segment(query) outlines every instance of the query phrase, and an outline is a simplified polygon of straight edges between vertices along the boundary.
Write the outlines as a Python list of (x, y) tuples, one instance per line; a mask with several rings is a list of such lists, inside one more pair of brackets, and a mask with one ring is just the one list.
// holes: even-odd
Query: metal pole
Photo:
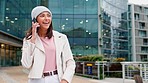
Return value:
[(123, 83), (124, 83), (125, 79), (125, 64), (122, 64), (122, 71)]
[(98, 78), (100, 81), (100, 63), (98, 61)]
[(102, 72), (103, 70), (102, 74), (103, 72), (103, 80), (104, 78), (104, 61), (103, 63)]
[(83, 76), (85, 73), (85, 63), (83, 61), (82, 65), (83, 63)]

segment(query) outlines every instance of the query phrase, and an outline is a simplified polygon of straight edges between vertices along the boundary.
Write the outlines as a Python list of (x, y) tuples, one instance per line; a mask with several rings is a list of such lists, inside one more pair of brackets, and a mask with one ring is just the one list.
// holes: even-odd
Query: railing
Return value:
[(82, 61), (78, 61), (80, 62), (76, 62), (76, 74), (79, 75), (80, 75), (92, 78), (96, 78), (100, 80), (100, 79), (104, 79), (105, 76), (111, 77), (112, 74), (118, 75), (122, 75), (118, 77), (123, 78), (123, 82), (121, 83), (125, 83), (125, 79), (134, 79), (134, 76), (138, 75), (143, 78), (142, 79), (142, 80), (147, 83), (148, 83), (148, 62), (122, 62), (118, 63), (108, 62), (101, 62), (103, 61), (99, 62), (100, 61), (96, 62)]
[[(104, 77), (104, 66), (106, 65), (107, 62), (106, 61), (97, 61), (95, 64), (95, 65), (97, 65), (97, 69), (98, 69), (98, 75), (97, 76), (98, 76), (98, 79), (100, 80), (100, 79), (104, 79), (105, 77)], [(103, 70), (101, 71), (101, 69)], [(102, 67), (102, 68), (101, 68)], [(101, 76), (102, 75), (102, 76)], [(101, 78), (102, 77), (102, 78)]]
[(133, 79), (134, 77), (134, 75), (140, 75), (142, 77), (143, 81), (148, 81), (148, 62), (121, 62), (122, 66), (122, 73), (123, 83), (125, 82), (125, 79)]
[[(91, 78), (95, 78), (101, 80), (99, 79), (103, 79), (106, 77), (104, 76), (113, 77), (111, 76), (115, 77), (118, 76), (116, 77), (121, 78), (122, 76), (122, 65), (119, 63), (111, 62), (113, 63), (109, 62), (103, 62), (105, 61), (98, 62), (100, 61), (96, 62), (82, 61), (77, 61), (76, 64), (76, 74), (79, 75), (86, 76)], [(115, 74), (116, 76), (114, 76)]]
[(95, 65), (95, 62), (81, 61), (77, 61), (76, 64), (76, 73), (77, 75), (81, 75), (93, 78), (97, 78), (97, 72), (98, 74), (97, 69), (97, 65)]

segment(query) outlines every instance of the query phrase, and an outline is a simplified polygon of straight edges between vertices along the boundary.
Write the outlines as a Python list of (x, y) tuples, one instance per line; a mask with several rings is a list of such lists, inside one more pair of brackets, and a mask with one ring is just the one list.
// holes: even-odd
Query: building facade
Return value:
[(98, 20), (99, 32), (98, 31), (99, 35), (98, 35), (99, 40), (98, 43), (99, 41), (98, 47), (99, 45), (99, 53), (102, 54), (107, 57), (110, 58), (116, 57), (117, 58), (121, 57), (124, 58), (129, 61), (131, 60), (131, 58), (128, 54), (129, 50), (128, 49), (128, 16), (127, 18), (128, 12), (128, 4), (127, 6), (128, 1), (126, 0), (99, 0), (98, 5), (98, 12), (99, 16)]
[(9, 0), (0, 0), (0, 67), (3, 66), (13, 66), (20, 65), (21, 55), (22, 40), (24, 36), (26, 30), (30, 27), (31, 23), (31, 21), (30, 12), (33, 7), (39, 4), (41, 4), (41, 0)]
[(130, 53), (132, 57), (133, 61), (148, 61), (148, 6), (144, 5), (141, 5), (129, 4), (129, 20), (130, 18), (129, 25), (129, 43)]
[(49, 0), (48, 2), (48, 6), (51, 11), (52, 11), (53, 15), (53, 25), (54, 29), (63, 33), (67, 35), (70, 42), (71, 48), (74, 56), (75, 55), (85, 55), (98, 54), (98, 11), (98, 5), (97, 0), (96, 1), (90, 0)]
[(25, 31), (31, 26), (31, 18), (30, 13), (33, 7), (37, 6), (38, 5), (43, 5), (47, 7), (52, 11), (53, 15), (53, 25), (54, 29), (67, 35), (74, 55), (83, 55), (98, 54), (98, 11), (97, 13), (98, 7), (98, 3), (95, 2), (90, 0), (40, 0), (20, 0), (22, 1), (16, 0), (15, 1), (9, 0), (1, 0), (0, 3), (1, 4), (0, 11), (1, 15), (0, 16), (0, 35), (1, 39), (0, 44), (1, 44), (0, 49), (0, 66), (20, 65), (21, 53), (22, 41), (25, 35)]
[(109, 58), (116, 57), (122, 57), (127, 59), (125, 60), (131, 60), (131, 58), (129, 54), (128, 55), (129, 50), (128, 43), (128, 20), (127, 16), (128, 16), (127, 0), (113, 0), (115, 1), (109, 0), (63, 0), (13, 0), (15, 1), (9, 0), (0, 0), (0, 39), (0, 66), (20, 65), (21, 53), (22, 41), (25, 35), (25, 31), (31, 26), (31, 18), (30, 13), (33, 7), (37, 6), (38, 5), (43, 5), (49, 8), (53, 14), (53, 27), (54, 29), (67, 35), (69, 40), (72, 51), (74, 56), (77, 55), (81, 55), (83, 56), (88, 55), (99, 54), (104, 55), (104, 56)]

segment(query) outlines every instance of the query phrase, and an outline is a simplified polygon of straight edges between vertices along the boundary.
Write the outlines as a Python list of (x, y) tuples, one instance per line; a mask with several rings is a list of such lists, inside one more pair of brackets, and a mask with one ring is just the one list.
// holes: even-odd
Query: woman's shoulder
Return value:
[(53, 34), (54, 36), (58, 36), (67, 37), (66, 35), (60, 32), (56, 31), (53, 30)]

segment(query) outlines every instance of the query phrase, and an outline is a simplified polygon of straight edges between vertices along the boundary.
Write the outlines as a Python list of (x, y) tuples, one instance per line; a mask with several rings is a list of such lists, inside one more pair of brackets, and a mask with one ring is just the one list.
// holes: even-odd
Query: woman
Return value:
[(75, 71), (75, 62), (73, 58), (72, 54), (67, 37), (67, 36), (63, 34), (53, 30), (52, 23), (52, 15), (51, 11), (47, 8), (43, 6), (38, 6), (34, 8), (31, 13), (32, 20), (36, 20), (36, 22), (32, 22), (32, 27), (31, 27), (23, 41), (22, 54), (22, 60), (21, 58), (22, 65), (30, 70), (28, 77), (29, 78), (28, 82), (31, 83), (71, 83), (71, 81)]

